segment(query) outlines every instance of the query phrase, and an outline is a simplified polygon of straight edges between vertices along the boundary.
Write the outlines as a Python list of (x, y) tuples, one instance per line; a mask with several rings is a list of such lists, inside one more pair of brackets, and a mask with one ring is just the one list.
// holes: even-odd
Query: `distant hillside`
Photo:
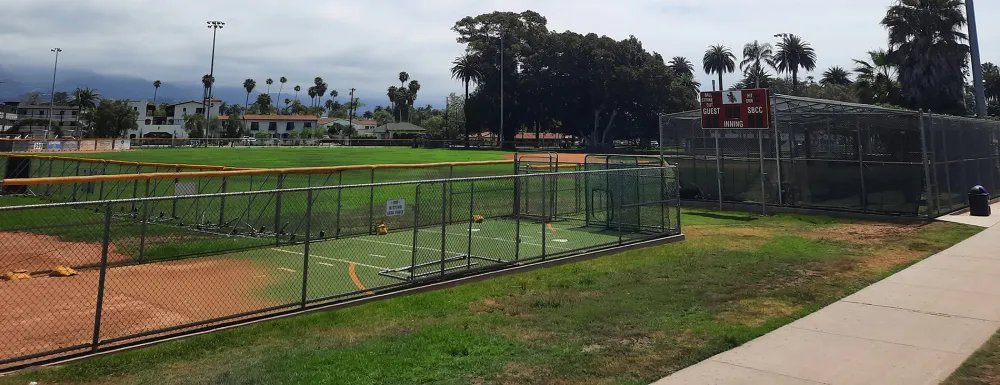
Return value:
[[(72, 92), (78, 87), (90, 87), (106, 98), (140, 100), (150, 100), (153, 96), (152, 80), (126, 76), (100, 74), (90, 70), (68, 69), (60, 68), (57, 76), (56, 91)], [(0, 68), (0, 94), (0, 101), (20, 100), (33, 91), (49, 94), (51, 87), (52, 69), (32, 67), (4, 66)], [(180, 84), (164, 82), (157, 94), (157, 101), (174, 101), (197, 100), (202, 96), (202, 88), (199, 81)], [(243, 105), (247, 96), (242, 87), (216, 86), (213, 92), (215, 97), (229, 103)], [(376, 103), (367, 103), (364, 98), (361, 102), (369, 105), (361, 110), (373, 109)], [(277, 97), (277, 87), (272, 87), (272, 97)], [(290, 90), (286, 90), (282, 96), (283, 100), (289, 94)], [(339, 99), (343, 102), (347, 99), (343, 93)], [(300, 99), (306, 97), (304, 90), (300, 94)], [(258, 85), (264, 85), (261, 79)], [(43, 97), (46, 101), (48, 96)]]

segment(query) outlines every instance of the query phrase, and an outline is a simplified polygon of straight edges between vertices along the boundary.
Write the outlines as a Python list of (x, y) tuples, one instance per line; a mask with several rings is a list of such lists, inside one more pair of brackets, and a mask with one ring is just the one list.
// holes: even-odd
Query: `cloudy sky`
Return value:
[[(216, 73), (217, 84), (239, 86), (246, 77), (255, 78), (261, 86), (265, 78), (286, 76), (291, 84), (308, 85), (313, 77), (321, 76), (343, 95), (354, 86), (365, 99), (383, 97), (385, 88), (395, 83), (398, 71), (406, 71), (423, 84), (419, 103), (438, 103), (448, 92), (461, 92), (461, 84), (449, 78), (450, 61), (463, 51), (450, 29), (459, 18), (497, 10), (512, 11), (534, 10), (547, 17), (550, 30), (598, 33), (620, 39), (635, 35), (650, 49), (668, 57), (683, 55), (698, 64), (707, 45), (721, 43), (739, 52), (744, 43), (756, 39), (774, 42), (773, 34), (785, 32), (801, 35), (818, 51), (820, 69), (835, 65), (850, 67), (850, 58), (861, 57), (865, 51), (885, 45), (886, 33), (878, 24), (892, 0), (613, 0), (366, 0), (362, 1), (330, 0), (4, 0), (0, 37), (0, 64), (51, 66), (51, 47), (63, 47), (59, 66), (94, 70), (101, 73), (129, 75), (166, 82), (195, 84), (208, 71), (211, 48), (211, 30), (205, 27), (205, 20), (221, 20), (227, 23), (217, 38)], [(1000, 16), (1000, 1), (979, 0), (977, 9), (984, 61), (1000, 61), (1000, 23), (983, 22)], [(702, 73), (699, 80), (708, 88), (712, 78)], [(739, 79), (734, 75), (726, 77), (727, 85)]]

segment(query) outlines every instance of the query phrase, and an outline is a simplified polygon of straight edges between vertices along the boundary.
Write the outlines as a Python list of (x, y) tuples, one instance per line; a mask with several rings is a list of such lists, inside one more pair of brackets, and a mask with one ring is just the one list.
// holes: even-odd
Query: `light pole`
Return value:
[(354, 127), (353, 126), (353, 118), (355, 105), (355, 101), (354, 94), (356, 90), (355, 88), (351, 88), (350, 91), (350, 104), (348, 105), (349, 111), (349, 129)]
[(500, 59), (501, 91), (500, 100), (500, 128), (499, 133), (500, 145), (501, 149), (503, 148), (504, 138), (504, 94), (504, 52), (503, 48), (504, 32), (502, 28), (500, 30), (500, 45), (499, 49)]
[(973, 77), (977, 110), (977, 116), (982, 118), (987, 116), (987, 105), (985, 100), (985, 96), (983, 76), (979, 46), (978, 35), (975, 16), (973, 0), (966, 0), (965, 4), (966, 8), (970, 46), (971, 55), (973, 70)]
[(205, 111), (206, 115), (205, 123), (207, 128), (210, 118), (210, 112), (214, 104), (213, 100), (214, 78), (214, 61), (216, 41), (216, 37), (218, 29), (222, 29), (224, 27), (225, 23), (221, 21), (207, 21), (207, 27), (213, 30), (212, 51), (210, 69), (210, 74), (209, 74), (211, 83), (208, 92), (208, 99), (207, 103), (209, 104)]
[(61, 48), (52, 48), (51, 51), (55, 53), (55, 61), (53, 73), (53, 77), (51, 90), (50, 101), (50, 106), (48, 114), (48, 123), (45, 132), (45, 139), (48, 139), (49, 132), (52, 127), (53, 119), (53, 113), (55, 89), (56, 76), (58, 64), (58, 57), (60, 52), (62, 52)]

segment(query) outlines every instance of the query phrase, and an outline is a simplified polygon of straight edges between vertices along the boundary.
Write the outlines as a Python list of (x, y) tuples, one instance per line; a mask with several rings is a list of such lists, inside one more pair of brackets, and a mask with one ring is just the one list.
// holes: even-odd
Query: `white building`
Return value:
[[(76, 107), (64, 105), (57, 105), (53, 106), (45, 105), (31, 105), (23, 102), (17, 105), (17, 116), (19, 120), (28, 119), (49, 119), (49, 113), (51, 108), (52, 117), (51, 121), (62, 131), (62, 136), (74, 136), (78, 127), (78, 119), (79, 112)], [(28, 134), (38, 137), (45, 136), (46, 127), (43, 123), (42, 125), (23, 126), (19, 131), (21, 135)], [(50, 132), (48, 136), (52, 136), (56, 134)]]
[[(293, 132), (301, 132), (302, 128), (314, 129), (319, 126), (319, 120), (316, 116), (306, 115), (245, 115), (240, 118), (245, 122), (247, 135), (253, 137), (258, 137), (259, 133), (267, 133), (268, 137), (274, 139), (288, 139)], [(229, 116), (221, 116), (220, 120), (226, 121)], [(325, 135), (324, 131), (321, 135)]]
[(373, 120), (366, 120), (364, 119), (349, 121), (349, 119), (335, 118), (319, 118), (319, 125), (327, 130), (336, 124), (346, 127), (346, 126), (351, 125), (355, 128), (356, 134), (360, 136), (367, 135), (374, 135), (374, 131), (377, 126), (377, 122)]
[[(187, 138), (187, 133), (184, 127), (186, 116), (193, 115), (205, 115), (205, 103), (198, 101), (189, 101), (167, 105), (164, 111), (157, 113), (158, 105), (144, 101), (129, 103), (137, 113), (138, 130), (130, 131), (128, 136), (133, 139), (138, 137), (151, 138)], [(220, 117), (222, 108), (221, 101), (213, 99), (209, 113), (209, 117)]]

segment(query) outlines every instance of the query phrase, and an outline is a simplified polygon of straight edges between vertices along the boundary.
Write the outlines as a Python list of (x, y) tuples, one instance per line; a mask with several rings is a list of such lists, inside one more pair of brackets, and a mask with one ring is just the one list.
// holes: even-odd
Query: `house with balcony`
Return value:
[[(76, 107), (72, 107), (67, 105), (58, 105), (50, 106), (46, 104), (38, 105), (33, 105), (22, 102), (17, 104), (16, 111), (16, 116), (19, 120), (34, 119), (50, 119), (50, 109), (51, 111), (51, 121), (54, 126), (58, 128), (62, 136), (79, 136), (76, 131), (79, 127), (79, 112)], [(46, 131), (50, 129), (42, 121), (38, 124), (33, 124), (23, 125), (19, 131), (19, 135), (27, 135), (35, 137), (53, 136), (57, 134)]]
[(0, 134), (7, 133), (15, 125), (18, 120), (18, 102), (6, 102), (4, 103), (0, 103)]
[(203, 102), (195, 100), (169, 104), (161, 110), (159, 105), (144, 101), (131, 102), (130, 104), (137, 113), (138, 129), (129, 132), (129, 138), (187, 138), (187, 133), (184, 127), (186, 117), (192, 115), (205, 115), (205, 108), (209, 110), (209, 117), (219, 117), (222, 112), (222, 104), (220, 100), (214, 99)]

